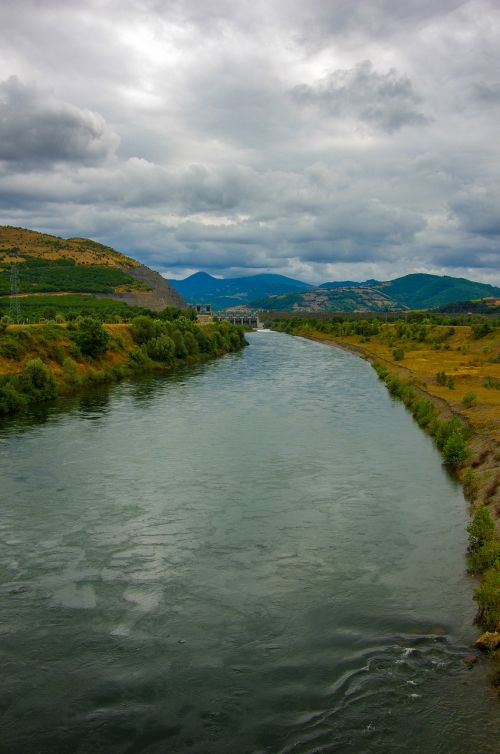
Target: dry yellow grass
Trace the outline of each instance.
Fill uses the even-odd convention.
[[[71,259],[80,265],[100,265],[123,268],[133,268],[139,266],[138,262],[107,246],[85,238],[74,238],[66,239],[26,229],[4,226],[0,226],[0,264],[24,263],[26,256],[38,257],[46,260],[63,259]]]
[[[81,375],[91,367],[99,369],[112,367],[125,363],[129,354],[135,347],[134,342],[129,324],[123,323],[121,324],[104,324],[105,329],[114,337],[119,335],[123,343],[123,348],[116,350],[109,350],[100,358],[94,359],[90,365],[87,359],[76,359]],[[57,379],[61,378],[63,372],[62,365],[48,355],[42,341],[39,345],[35,342],[32,349],[28,351],[21,357],[17,356],[10,358],[0,355],[0,375],[14,374],[22,371],[30,360],[34,358],[41,358]],[[40,324],[30,325],[10,325],[8,330],[22,330],[29,331],[35,334],[38,332],[42,333],[46,325]],[[70,338],[63,337],[57,341],[65,358],[72,355],[73,344]],[[62,334],[65,330],[65,325],[59,325]]]
[[[489,377],[500,381],[500,334],[498,330],[480,339],[474,339],[470,326],[453,327],[454,333],[438,351],[428,343],[400,340],[395,337],[395,325],[384,325],[382,337],[373,335],[367,343],[357,336],[337,336],[330,338],[321,332],[313,333],[318,339],[339,342],[361,350],[371,358],[381,360],[390,365],[392,370],[414,378],[429,394],[445,401],[455,413],[459,413],[466,417],[476,432],[500,442],[500,390],[483,386],[485,379]],[[443,371],[454,380],[455,386],[453,390],[437,383],[436,374]],[[468,409],[462,402],[463,395],[471,391],[477,395],[477,403]],[[401,348],[405,354],[403,360],[396,360],[393,355],[394,348]],[[389,334],[395,339],[391,345],[384,341]],[[436,331],[446,331],[449,327],[437,327]]]

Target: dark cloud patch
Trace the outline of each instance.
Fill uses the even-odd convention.
[[[497,270],[500,262],[500,251],[497,244],[486,243],[478,244],[476,240],[472,238],[467,241],[460,240],[455,248],[441,248],[439,247],[432,249],[432,257],[433,263],[444,268],[449,268],[467,270],[471,271],[478,270],[480,276],[483,270]]]
[[[331,72],[313,86],[304,84],[295,87],[292,91],[292,96],[299,105],[315,106],[335,117],[350,117],[388,132],[396,131],[406,125],[423,125],[430,121],[417,107],[421,101],[408,77],[399,75],[394,68],[385,73],[377,72],[370,61],[364,61],[349,69],[339,69]]]
[[[109,129],[101,116],[89,110],[83,110],[73,105],[58,100],[48,93],[31,84],[23,84],[16,76],[12,76],[0,84],[0,160],[18,164],[28,167],[42,163],[47,164],[60,162],[91,163],[100,162],[115,151],[119,138]]]
[[[496,106],[500,105],[500,81],[495,81],[474,83],[472,90],[474,98],[482,104]]]
[[[500,195],[492,190],[488,191],[484,188],[464,192],[450,203],[451,210],[467,233],[488,238],[500,238]],[[497,262],[500,265],[500,248],[499,246]]]
[[[305,5],[299,0],[282,0],[282,6],[292,9],[293,16],[300,25],[300,36],[306,41],[334,38],[340,35],[360,35],[378,38],[390,37],[408,27],[414,28],[440,17],[445,17],[465,4],[466,0],[442,0],[438,3],[432,0],[358,0],[354,3],[350,0],[337,0],[328,4],[321,0],[311,0]]]

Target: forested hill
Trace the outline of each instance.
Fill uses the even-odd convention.
[[[0,226],[0,296],[9,295],[11,288],[11,272],[13,265],[17,267],[18,289],[20,295],[50,293],[56,294],[69,293],[89,293],[100,297],[104,296],[147,308],[160,309],[166,306],[186,306],[183,298],[166,280],[134,259],[124,255],[112,248],[86,238],[74,238],[66,239],[26,229],[7,226]]]
[[[500,288],[487,284],[449,276],[441,276],[425,274],[410,274],[391,281],[379,283],[375,286],[396,301],[412,308],[435,308],[455,301],[479,299],[487,297],[500,297]]]
[[[391,281],[366,281],[365,283],[339,282],[326,283],[317,288],[306,291],[263,297],[252,302],[253,307],[266,310],[299,311],[369,311],[436,308],[453,302],[477,299],[500,297],[500,288],[488,284],[471,281],[463,278],[425,274],[410,274]]]

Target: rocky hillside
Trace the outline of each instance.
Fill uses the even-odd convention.
[[[108,298],[156,310],[171,306],[183,307],[187,305],[176,289],[157,273],[112,248],[86,238],[74,238],[66,239],[26,229],[2,226],[0,230],[0,296],[9,296],[11,285],[11,269],[14,264],[17,268],[19,295],[38,294],[90,293],[95,296]]]

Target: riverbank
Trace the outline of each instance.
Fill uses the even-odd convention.
[[[76,323],[29,325],[4,325],[0,333],[0,416],[15,413],[37,403],[54,399],[59,395],[68,395],[96,384],[109,383],[146,372],[166,372],[203,362],[243,348],[246,343],[242,330],[227,323],[215,323],[203,327],[185,318],[173,320],[154,320],[144,315],[127,324],[103,324],[89,317],[82,318]]]
[[[500,428],[500,342],[498,330],[475,330],[466,326],[457,327],[439,326],[419,335],[408,330],[407,325],[366,323],[353,332],[354,327],[348,326],[344,332],[337,322],[334,334],[320,330],[308,321],[296,322],[291,328],[289,322],[284,325],[276,322],[276,328],[319,342],[347,350],[369,361],[394,397],[402,401],[422,428],[431,435],[442,454],[447,467],[462,483],[465,496],[470,501],[473,519],[469,527],[469,543],[468,562],[470,572],[482,579],[474,597],[478,605],[477,623],[484,631],[477,646],[491,652],[494,663],[493,683],[500,688]]]
[[[7,654],[2,680],[4,707],[2,742],[9,754],[105,751],[110,754],[152,750],[212,754],[253,751],[430,752],[493,752],[500,737],[500,718],[494,693],[487,683],[489,664],[483,656],[470,671],[465,663],[474,636],[470,578],[464,573],[466,511],[460,489],[444,475],[431,443],[403,410],[388,410],[389,397],[366,363],[347,354],[303,339],[256,331],[248,337],[252,347],[203,366],[158,378],[128,380],[111,389],[93,389],[84,395],[0,424],[0,475],[2,486],[3,645]]]

